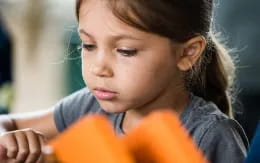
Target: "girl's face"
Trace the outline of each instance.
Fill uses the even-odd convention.
[[[87,2],[82,2],[79,17],[79,34],[82,41],[82,71],[84,80],[87,86],[97,99],[101,106],[104,110],[111,113],[122,112],[132,109],[144,109],[162,107],[174,99],[179,92],[180,88],[183,88],[183,84],[181,74],[176,65],[176,54],[180,45],[172,43],[169,39],[150,33],[146,33],[125,24],[115,17],[107,7],[104,1],[91,0]]]

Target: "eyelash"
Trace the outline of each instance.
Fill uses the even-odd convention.
[[[122,55],[128,57],[136,55],[138,52],[138,50],[137,49],[129,50],[120,49],[116,49],[116,51],[120,53]],[[96,47],[95,45],[91,44],[83,44],[82,43],[81,48],[86,50],[89,51],[93,51]]]
[[[87,49],[85,50],[90,51],[95,50],[92,48],[95,48],[95,45],[89,44],[82,44],[81,47],[83,49]]]

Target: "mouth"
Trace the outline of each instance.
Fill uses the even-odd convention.
[[[93,89],[93,93],[96,98],[100,100],[111,100],[115,98],[117,93],[117,92],[112,91],[107,89],[101,88],[100,87],[98,88]]]

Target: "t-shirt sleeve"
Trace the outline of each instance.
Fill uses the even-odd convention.
[[[245,159],[248,147],[248,141],[246,136],[243,130],[239,124],[235,121],[231,119],[226,119],[224,120],[218,121],[213,123],[204,134],[199,144],[200,149],[201,149],[210,163],[242,163]]]
[[[88,113],[94,113],[98,111],[100,107],[98,103],[94,97],[89,91],[87,88],[84,88],[66,97],[60,101],[55,105],[54,106],[54,120],[57,128],[60,133],[73,123],[79,119],[83,116]]]

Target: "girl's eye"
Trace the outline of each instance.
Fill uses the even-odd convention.
[[[137,49],[128,50],[124,49],[116,49],[117,52],[124,56],[130,57],[131,56],[136,55],[138,51],[137,50]],[[82,49],[84,49],[88,51],[92,51],[96,49],[96,45],[92,44],[83,44],[81,45]]]
[[[86,51],[91,51],[95,49],[97,47],[93,44],[82,44],[82,48],[88,50]]]
[[[137,52],[137,49],[129,50],[121,49],[117,49],[117,52],[121,53],[123,56],[129,56],[129,57],[137,54],[138,50]]]

